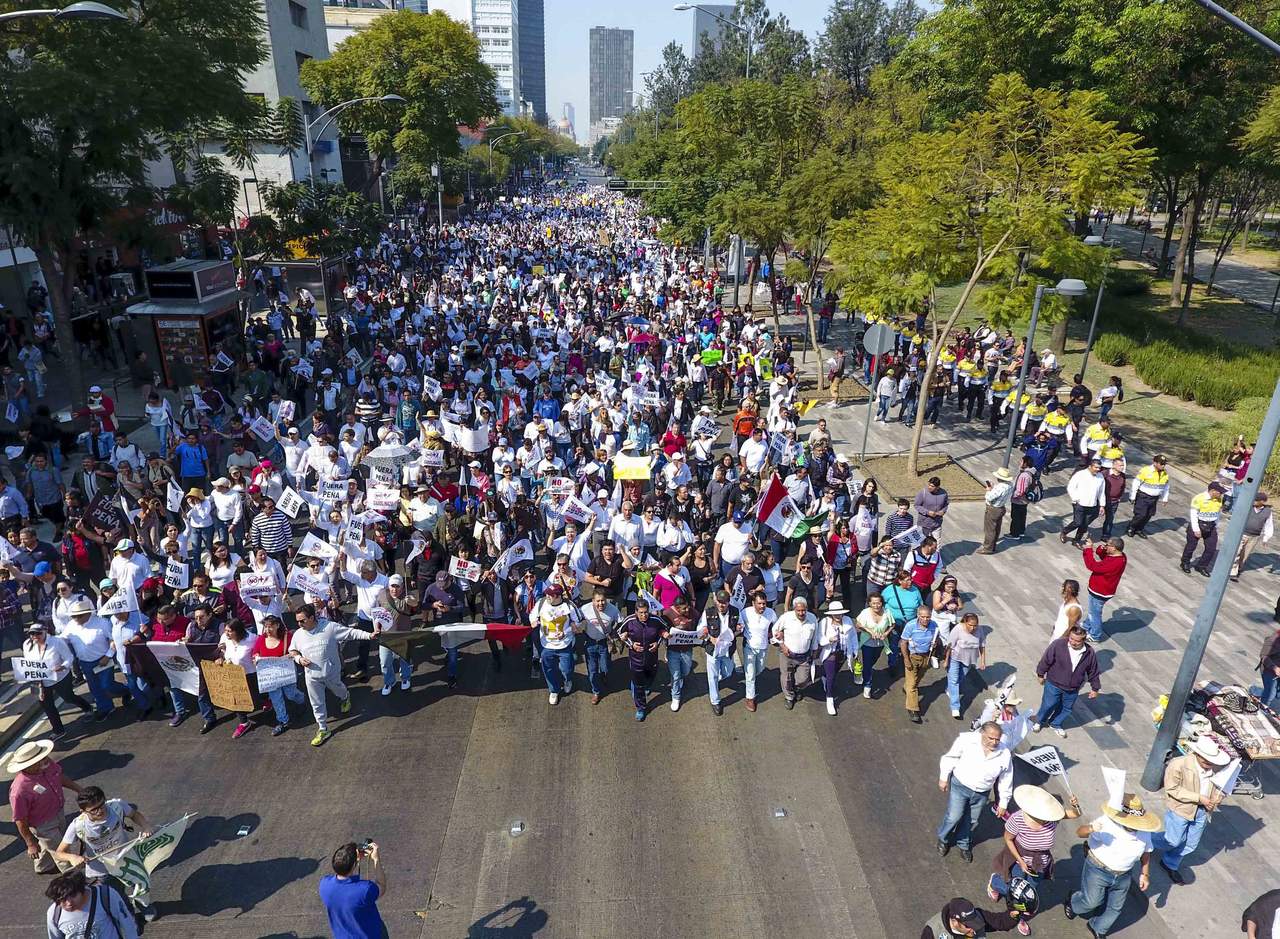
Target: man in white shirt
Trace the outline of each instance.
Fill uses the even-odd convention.
[[[714,538],[713,559],[718,566],[722,579],[728,578],[730,572],[741,563],[742,558],[749,548],[752,537],[751,527],[743,512],[735,512],[731,521],[721,525]]]
[[[1080,548],[1088,534],[1089,525],[1098,517],[1105,498],[1105,481],[1101,472],[1101,461],[1094,457],[1086,467],[1075,472],[1067,485],[1067,494],[1073,504],[1073,515],[1071,521],[1060,533],[1060,541],[1065,544],[1070,533],[1074,531],[1073,546]]]
[[[137,549],[135,543],[130,539],[124,538],[115,545],[114,555],[109,568],[109,576],[123,589],[131,588],[136,592],[150,575],[150,563],[147,557]]]
[[[1103,814],[1089,824],[1078,827],[1076,836],[1087,839],[1087,854],[1081,873],[1080,889],[1071,895],[1063,908],[1067,918],[1072,919],[1096,909],[1101,911],[1087,922],[1093,936],[1106,936],[1123,908],[1133,879],[1133,869],[1140,865],[1139,891],[1149,889],[1149,864],[1152,852],[1152,833],[1161,830],[1161,819],[1145,808],[1139,796],[1127,793],[1122,798],[1120,810],[1104,803]]]
[[[758,476],[764,468],[767,460],[768,452],[768,447],[763,438],[763,428],[756,427],[749,438],[741,445],[739,455],[740,471],[751,475]]]
[[[766,599],[762,591],[752,596],[750,605],[743,610],[741,617],[742,633],[744,638],[743,655],[745,678],[746,708],[753,713],[756,709],[756,678],[765,668],[767,651],[777,617],[773,610],[768,608]]]
[[[972,862],[971,838],[979,823],[983,808],[988,804],[993,786],[997,789],[999,814],[1003,817],[1012,792],[1012,752],[1000,745],[1003,734],[998,722],[983,723],[976,731],[960,733],[949,750],[940,758],[939,789],[948,795],[947,810],[937,832],[937,850],[942,857],[950,851],[952,836],[965,862]]]
[[[640,546],[641,534],[641,519],[633,513],[633,503],[629,500],[624,500],[621,505],[621,509],[618,515],[613,518],[608,530],[607,539],[612,541],[621,548],[632,548]]]
[[[578,621],[575,625],[575,632],[584,633],[586,638],[585,655],[589,683],[592,693],[591,704],[598,704],[605,693],[605,683],[610,661],[609,639],[614,636],[620,619],[620,612],[603,591],[595,591],[591,601],[580,606]]]
[[[815,616],[808,611],[808,599],[803,596],[795,596],[792,601],[792,609],[777,619],[772,630],[773,637],[779,644],[785,708],[793,710],[797,696],[813,681],[813,665],[819,646],[818,622]]]
[[[109,657],[112,630],[109,622],[96,614],[92,603],[86,599],[74,603],[69,610],[71,622],[60,638],[66,641],[78,661],[95,704],[95,721],[102,722],[113,710],[113,698],[118,695],[126,704],[130,693],[114,677],[115,661]]]

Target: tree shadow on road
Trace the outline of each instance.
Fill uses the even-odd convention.
[[[466,935],[466,939],[522,939],[535,936],[547,926],[549,916],[530,897],[524,896],[482,917],[471,924]]]
[[[183,882],[180,900],[158,903],[162,915],[192,915],[209,917],[234,908],[238,915],[248,913],[295,881],[314,874],[320,863],[314,858],[286,857],[243,863],[207,865],[196,870]]]

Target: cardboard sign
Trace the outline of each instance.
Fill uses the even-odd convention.
[[[343,503],[347,500],[349,486],[347,479],[321,480],[320,485],[320,495],[323,501],[334,503]]]
[[[443,468],[444,464],[445,451],[441,449],[423,449],[421,455],[421,463],[423,467],[436,469]]]
[[[567,496],[572,495],[575,487],[575,481],[569,477],[554,477],[548,481],[548,491],[554,496]]]
[[[391,610],[381,607],[375,607],[370,610],[370,618],[377,628],[384,631],[392,631],[396,613]]]
[[[279,589],[275,576],[271,571],[257,573],[252,572],[239,575],[237,579],[241,597],[268,597],[278,593]]]
[[[343,539],[345,544],[359,545],[363,541],[364,526],[362,521],[358,516],[349,520],[344,530]]]
[[[288,487],[282,493],[280,497],[277,501],[277,507],[286,515],[292,519],[296,519],[301,508],[304,503],[301,497],[295,489]]]
[[[265,443],[271,442],[275,437],[275,430],[274,426],[268,418],[260,416],[252,421],[249,427],[251,433]]]
[[[336,547],[308,531],[297,551],[297,555],[319,558],[327,561],[336,558],[339,552]]]
[[[166,586],[177,589],[187,589],[190,585],[190,564],[173,557],[167,559],[164,581]]]
[[[55,680],[52,667],[36,659],[30,659],[16,656],[11,659],[11,667],[15,681],[22,683],[32,683]]]
[[[382,464],[375,464],[370,466],[370,479],[376,485],[383,487],[394,487],[398,483],[399,477],[399,473],[395,467]]]
[[[260,658],[256,664],[256,674],[259,693],[266,694],[276,689],[296,686],[297,678],[297,667],[290,657],[273,657],[271,658]]]
[[[278,409],[277,416],[278,420],[282,422],[288,422],[294,419],[296,411],[296,405],[294,401],[290,400],[282,400]]]
[[[713,437],[718,436],[720,429],[714,419],[705,415],[700,415],[692,421],[691,431],[691,435],[695,437],[702,435]]]
[[[299,567],[295,567],[290,572],[287,579],[287,588],[310,594],[323,600],[327,600],[331,593],[329,582],[324,576],[313,575],[309,570]]]
[[[482,572],[482,568],[480,564],[474,562],[464,561],[455,557],[450,559],[449,569],[449,573],[454,576],[463,578],[471,582],[475,582],[480,579]]]
[[[254,698],[250,691],[245,670],[240,666],[224,662],[220,664],[210,660],[200,661],[200,668],[209,698],[214,706],[242,714],[250,713],[256,709]]]
[[[366,503],[375,510],[390,511],[398,507],[400,495],[399,490],[391,487],[371,486],[366,493]]]

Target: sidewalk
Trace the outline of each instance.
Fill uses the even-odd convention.
[[[1206,580],[1198,575],[1184,575],[1178,567],[1188,502],[1204,485],[1174,468],[1169,502],[1160,504],[1147,541],[1125,539],[1129,564],[1116,598],[1107,605],[1104,627],[1110,638],[1099,646],[1103,693],[1094,701],[1080,697],[1064,742],[1047,732],[1030,738],[1033,745],[1059,744],[1088,820],[1106,796],[1098,766],[1111,765],[1127,770],[1129,787],[1140,791],[1140,775],[1156,732],[1149,715],[1159,696],[1170,689]],[[1030,506],[1026,542],[1002,541],[994,556],[975,555],[981,542],[983,502],[953,502],[941,532],[944,560],[982,620],[993,628],[986,679],[990,683],[1016,668],[1021,694],[1033,709],[1041,698],[1033,669],[1048,640],[1057,613],[1061,580],[1071,577],[1085,584],[1087,576],[1079,551],[1060,543],[1057,535],[1071,510],[1063,490],[1073,468],[1061,465],[1045,478],[1045,499]],[[1233,796],[1212,818],[1199,849],[1183,866],[1189,885],[1174,889],[1154,862],[1147,918],[1158,917],[1173,935],[1225,936],[1238,933],[1240,911],[1262,893],[1276,886],[1271,872],[1280,861],[1280,829],[1266,826],[1267,802]],[[1200,677],[1247,685],[1258,683],[1253,666],[1263,638],[1271,631],[1277,581],[1267,570],[1280,561],[1273,546],[1254,554],[1239,583],[1229,583]],[[990,478],[1003,458],[1004,438],[993,440],[984,421],[948,426],[955,412],[948,403],[940,427],[926,427],[923,447],[947,452],[979,479]],[[866,408],[821,406],[806,415],[808,425],[825,416],[834,440],[846,450],[861,440]],[[868,450],[879,452],[906,451],[911,439],[910,425],[872,423]],[[1280,773],[1264,763],[1260,777],[1269,796],[1280,792]],[[1118,933],[1127,936],[1153,935],[1154,927],[1144,919]],[[1130,448],[1130,476],[1149,459]],[[1117,526],[1121,534],[1131,514],[1127,505],[1120,509]],[[1159,794],[1141,793],[1162,815],[1163,801]],[[843,340],[847,327],[840,322],[832,330],[832,343]],[[1118,426],[1124,427],[1123,405],[1112,413]],[[1061,849],[1075,843],[1074,837],[1059,838]],[[974,870],[975,885],[984,874]]]

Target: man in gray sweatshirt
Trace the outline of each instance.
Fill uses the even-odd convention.
[[[332,735],[327,722],[326,689],[333,692],[340,702],[340,709],[345,715],[351,708],[350,693],[341,680],[341,662],[339,643],[353,639],[372,640],[381,630],[368,631],[345,626],[317,617],[314,605],[305,602],[296,611],[298,628],[292,635],[289,646],[289,652],[294,661],[303,668],[306,688],[318,729],[311,742],[311,746],[320,747]]]

